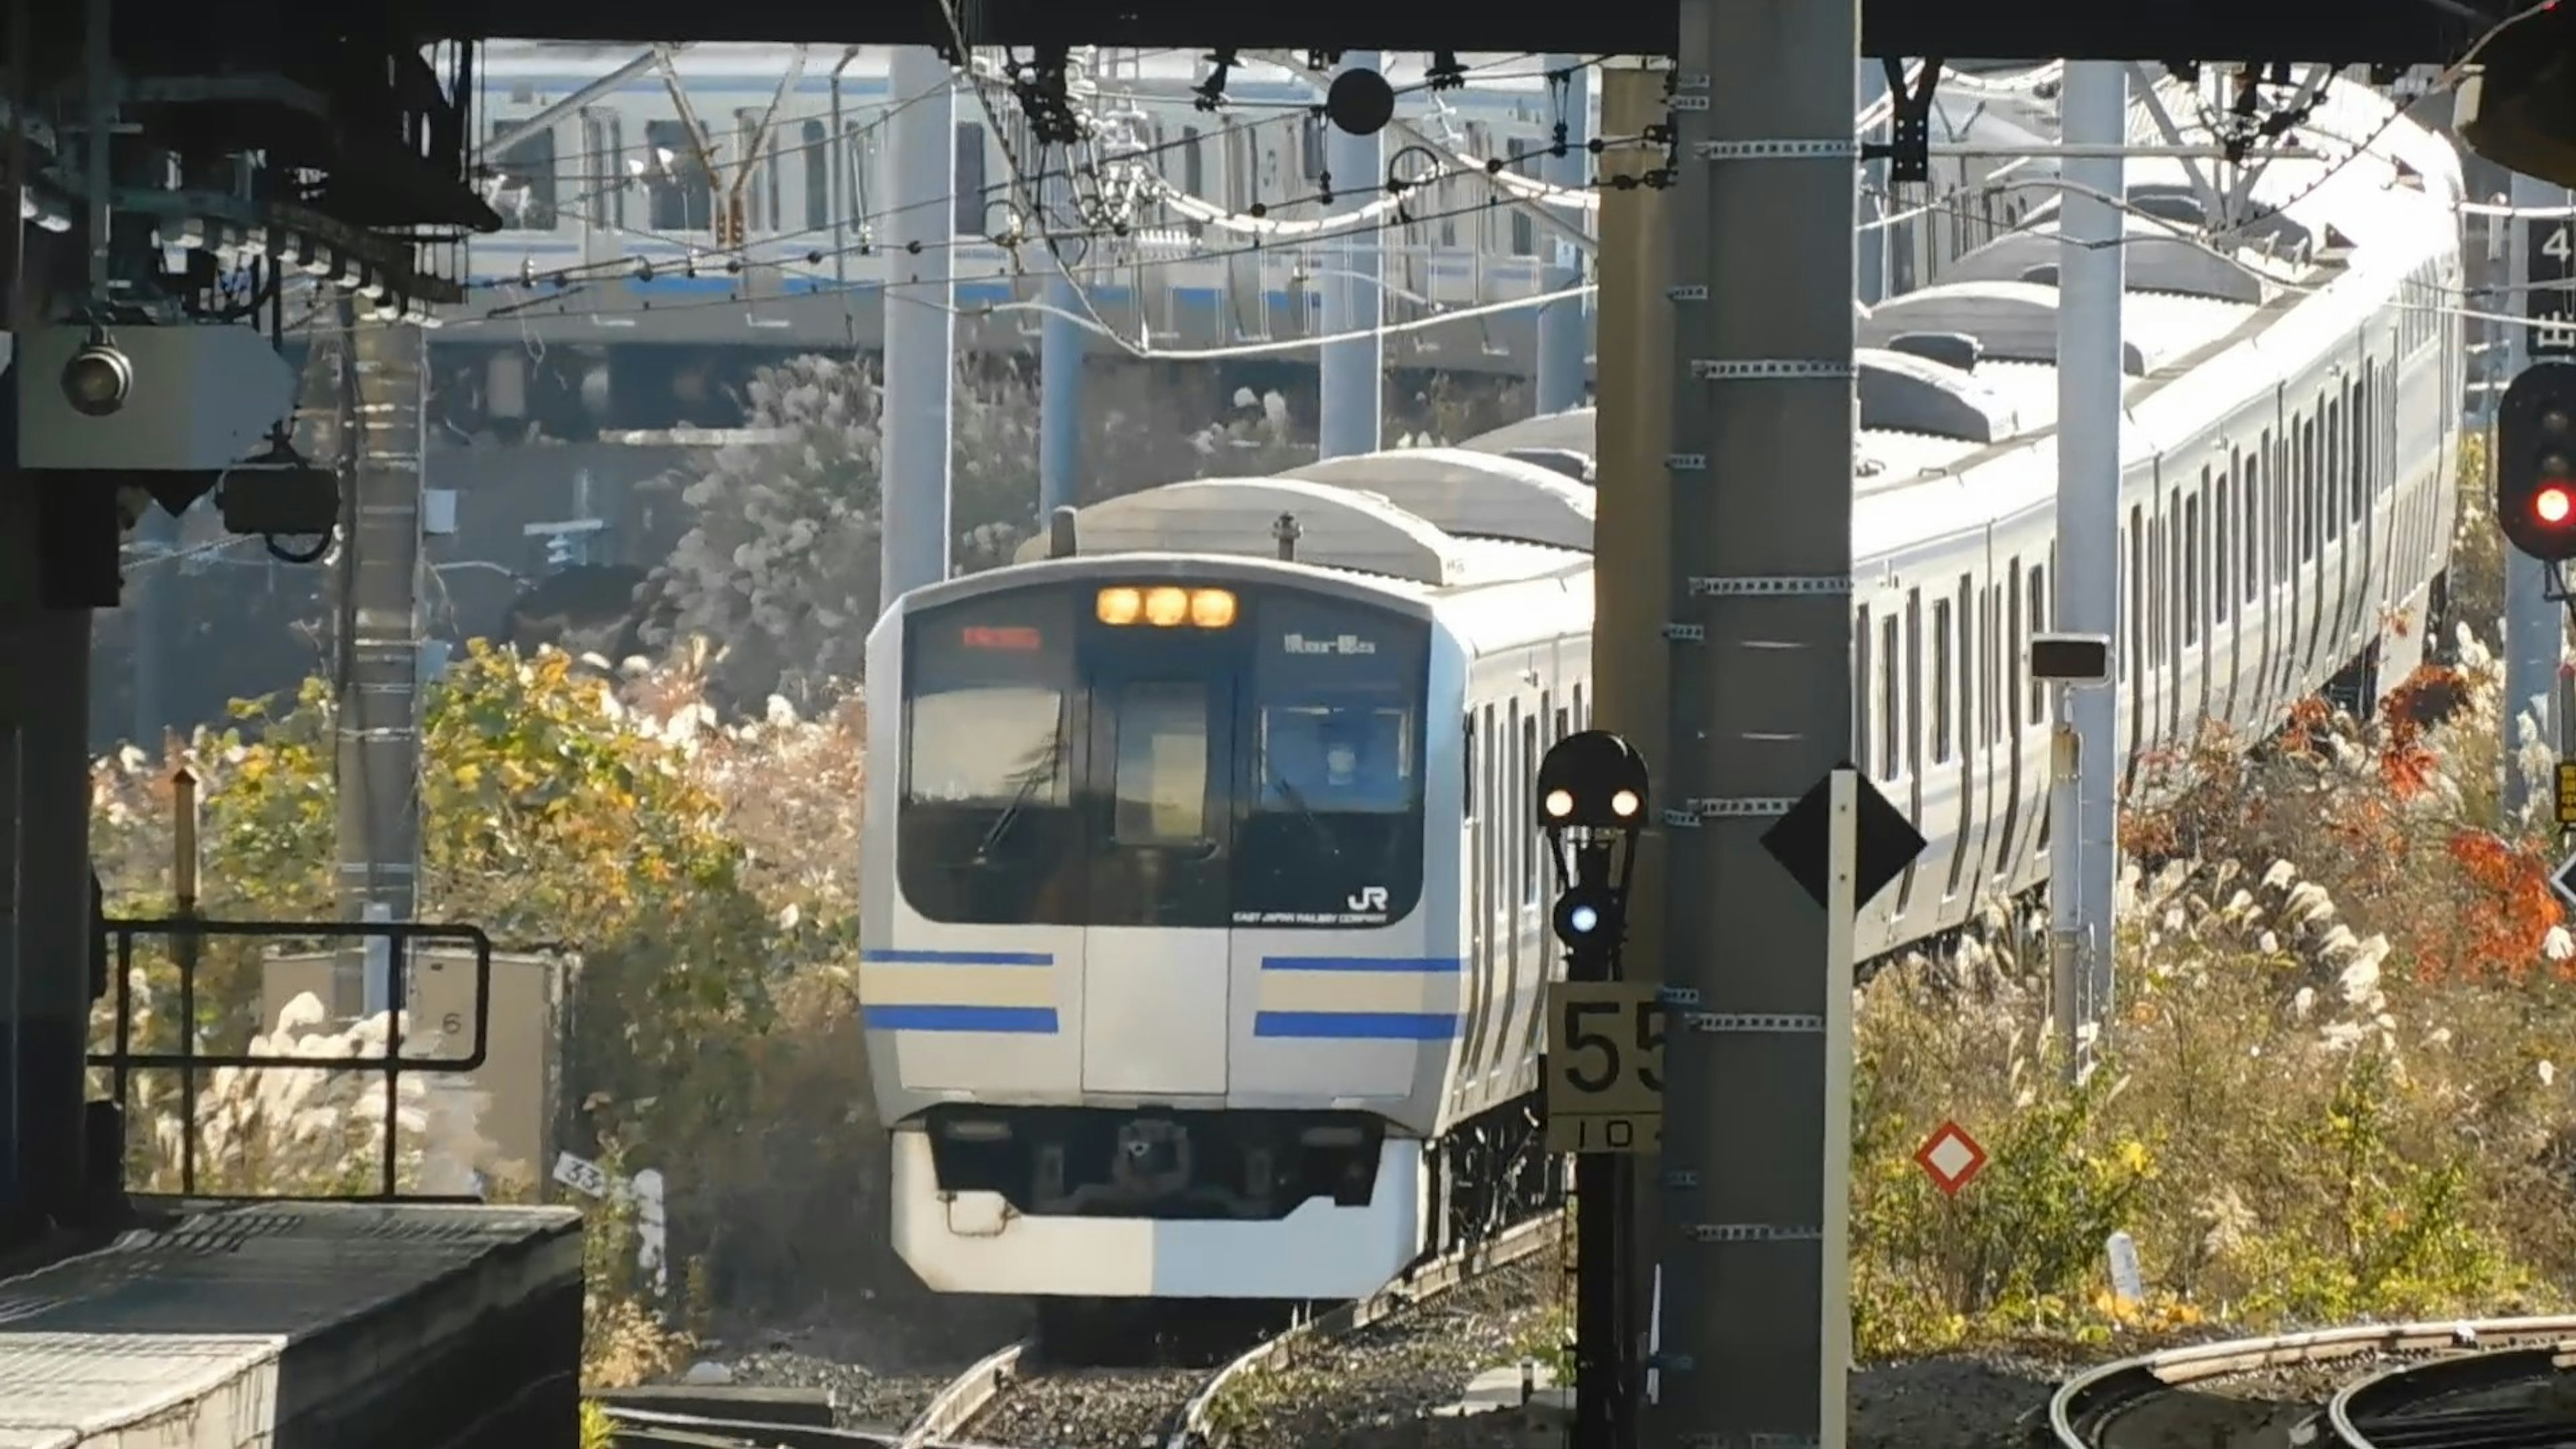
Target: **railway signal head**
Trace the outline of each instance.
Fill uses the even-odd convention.
[[[2514,547],[2529,557],[2553,563],[2576,558],[2576,364],[2546,363],[2528,368],[2508,386],[2498,411],[2494,473],[2498,522]]]
[[[1644,762],[1620,736],[1597,730],[1573,734],[1553,745],[1540,762],[1536,784],[1539,820],[1554,858],[1561,890],[1550,915],[1552,928],[1571,956],[1591,975],[1613,960],[1625,935],[1628,888],[1636,839],[1645,824],[1649,781]],[[1626,843],[1625,860],[1617,859],[1619,842]]]
[[[1568,736],[1551,747],[1540,763],[1537,783],[1540,824],[1552,836],[1569,829],[1608,830],[1634,834],[1644,826],[1649,778],[1643,761],[1623,738],[1606,731],[1588,730]]]

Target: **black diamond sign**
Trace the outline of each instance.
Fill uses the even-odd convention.
[[[2576,856],[2571,856],[2552,873],[2551,882],[2554,889],[2571,907],[2576,907]]]
[[[1854,878],[1854,909],[1867,904],[1915,859],[1927,844],[1906,817],[1884,798],[1865,774],[1856,774],[1856,856]],[[1819,905],[1827,905],[1830,868],[1831,774],[1826,775],[1762,837],[1762,844]],[[1850,769],[1848,761],[1836,768]]]

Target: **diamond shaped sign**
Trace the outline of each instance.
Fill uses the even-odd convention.
[[[2576,855],[2572,855],[2558,866],[2551,876],[2551,884],[2556,893],[2573,908],[2576,908]]]
[[[1944,1121],[1916,1152],[1915,1160],[1944,1194],[1953,1196],[1977,1175],[1988,1161],[1985,1151],[1965,1130],[1953,1122]]]
[[[1853,905],[1862,908],[1911,864],[1927,844],[1909,820],[1879,792],[1865,772],[1856,773]],[[1826,905],[1830,871],[1831,777],[1829,772],[1761,837],[1761,843],[1819,905]],[[1855,768],[1845,761],[1837,769]]]

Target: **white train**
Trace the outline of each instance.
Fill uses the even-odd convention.
[[[868,640],[868,676],[900,704],[872,716],[862,986],[877,1108],[892,1129],[896,1246],[936,1289],[1081,1298],[1332,1298],[1360,1294],[1545,1190],[1532,1124],[1543,985],[1556,970],[1530,783],[1544,747],[1590,718],[1591,493],[1515,449],[1591,450],[1586,413],[1523,423],[1469,446],[1342,458],[1284,478],[1187,482],[1093,505],[1076,519],[1071,553],[920,589],[891,609]],[[2338,680],[2395,683],[2417,662],[2449,551],[2460,330],[2439,304],[2460,282],[2457,155],[2362,87],[2337,87],[2309,126],[2331,157],[2378,133],[2370,154],[2277,164],[2254,185],[2260,245],[2210,244],[2141,221],[2128,247],[2118,690],[2125,757],[2183,741],[2204,716],[2265,733],[2295,701]],[[2025,675],[2026,640],[2049,623],[2053,568],[2056,247],[2044,204],[2036,228],[1970,250],[1942,282],[1895,298],[1861,318],[1854,614],[1856,754],[1931,846],[1867,911],[1859,945],[1872,954],[1959,924],[1978,898],[2045,878],[2048,701]],[[2179,164],[2132,161],[2134,204],[2170,219],[2191,215],[2192,188]]]

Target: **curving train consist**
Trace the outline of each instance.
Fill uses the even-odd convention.
[[[897,1248],[936,1289],[1037,1295],[1064,1313],[1088,1299],[1331,1298],[1358,1295],[1549,1190],[1533,1117],[1543,987],[1555,969],[1530,781],[1546,746],[1590,719],[1593,495],[1552,462],[1592,451],[1588,412],[1521,423],[1466,446],[1340,458],[1274,478],[1184,481],[1090,506],[1011,567],[919,589],[889,611],[868,640],[868,676],[901,699],[870,722],[886,788],[869,796],[862,989],[878,1112],[891,1127]],[[2462,348],[2441,299],[2460,284],[2459,163],[2451,146],[2355,85],[2336,88],[2306,127],[2326,159],[2275,162],[2252,186],[2253,226],[2215,232],[2182,165],[2132,160],[2118,663],[2121,749],[2131,761],[2215,718],[2261,733],[2314,690],[2395,684],[2417,661],[2447,565]],[[2050,619],[2055,481],[2054,203],[2042,201],[2016,230],[1974,243],[1934,280],[1860,316],[1853,605],[1856,755],[1931,844],[1862,920],[1859,947],[1874,954],[1959,924],[1980,896],[2039,884],[2046,869],[2047,698],[2025,675],[2025,642]]]

